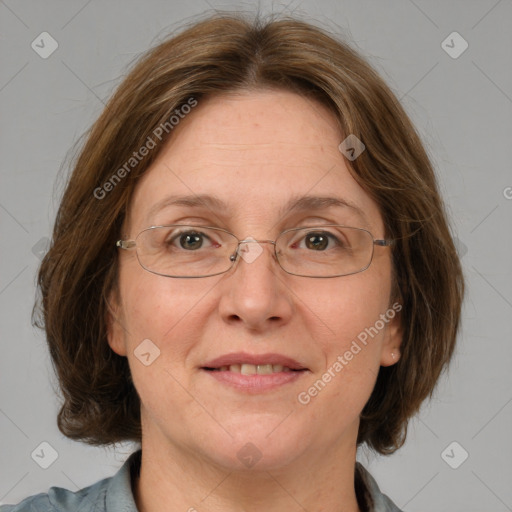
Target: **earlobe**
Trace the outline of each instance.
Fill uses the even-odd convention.
[[[384,348],[384,349],[381,355],[381,366],[391,366],[395,364],[400,360],[401,356],[400,351],[396,348],[395,348],[391,350]]]
[[[391,366],[397,363],[401,357],[400,349],[402,341],[402,332],[401,315],[397,313],[392,320],[388,324],[386,328],[385,339],[382,345],[381,360],[381,366]]]
[[[395,348],[390,351],[389,349],[384,349],[384,350],[381,356],[381,366],[391,366],[397,363],[400,359],[401,355],[398,349]]]
[[[109,295],[108,299],[105,299],[107,307],[106,315],[107,329],[107,337],[109,345],[115,353],[121,356],[126,356],[126,350],[124,336],[124,330],[121,323],[121,319],[119,317],[120,311],[119,302],[115,291],[112,291]]]

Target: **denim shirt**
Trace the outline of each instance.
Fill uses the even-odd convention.
[[[140,450],[131,455],[120,469],[114,476],[99,481],[92,485],[75,492],[61,488],[55,487],[50,488],[47,494],[43,493],[32,496],[25,499],[17,505],[0,505],[0,512],[138,512],[133,495],[131,483],[134,475],[140,470],[141,452]],[[373,478],[360,463],[356,463],[356,491],[359,487],[358,498],[362,512],[402,512],[391,501],[387,496],[381,493],[377,484]]]

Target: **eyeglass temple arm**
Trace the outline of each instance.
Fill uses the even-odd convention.
[[[394,245],[395,241],[396,240],[389,240],[379,239],[373,241],[374,245],[383,246],[390,246]]]
[[[136,244],[135,240],[118,240],[116,243],[116,247],[118,247],[124,249],[130,249],[136,246]]]

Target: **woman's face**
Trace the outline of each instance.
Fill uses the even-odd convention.
[[[141,268],[134,251],[120,251],[119,296],[110,296],[117,321],[110,324],[109,343],[114,351],[128,358],[134,383],[142,403],[143,443],[151,443],[170,453],[182,453],[232,470],[257,463],[261,469],[279,468],[302,460],[318,460],[333,453],[354,453],[360,414],[373,389],[380,365],[392,365],[400,343],[398,315],[391,302],[391,256],[388,248],[376,247],[370,268],[357,274],[332,278],[306,278],[285,273],[275,259],[272,244],[262,243],[255,258],[239,258],[235,266],[225,274],[196,279],[160,277]],[[323,106],[290,92],[262,91],[219,96],[203,101],[173,129],[172,138],[137,185],[122,236],[131,239],[148,226],[186,223],[224,228],[240,239],[275,240],[282,231],[294,227],[339,224],[368,229],[376,240],[386,235],[378,206],[353,179],[338,146],[345,136],[340,133],[334,118]],[[330,206],[323,208],[282,210],[289,201],[303,196],[334,197],[355,206]],[[225,203],[221,209],[212,204],[156,206],[171,196],[197,196],[205,194]],[[204,368],[260,362],[260,373],[272,371],[273,375],[242,375],[236,366],[214,371]],[[270,364],[303,368],[290,372]],[[255,366],[246,366],[244,371],[253,372]]]

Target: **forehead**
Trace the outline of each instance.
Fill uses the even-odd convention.
[[[333,114],[321,104],[291,92],[275,91],[253,91],[214,97],[204,100],[173,129],[172,136],[155,161],[137,185],[129,211],[129,224],[140,230],[156,220],[160,208],[198,209],[189,201],[175,201],[176,196],[215,196],[223,203],[222,208],[239,221],[275,223],[277,216],[283,216],[293,200],[304,196],[333,197],[355,207],[345,209],[355,223],[357,210],[362,211],[366,227],[381,230],[381,220],[377,205],[354,180],[338,147],[344,137]],[[332,210],[334,202],[310,201],[311,207],[323,205]],[[217,203],[211,201],[204,209],[214,212]]]

